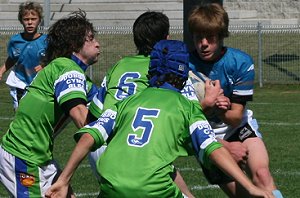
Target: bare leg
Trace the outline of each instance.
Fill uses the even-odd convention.
[[[249,151],[249,153],[247,163],[253,182],[256,186],[260,187],[267,190],[272,191],[276,189],[272,176],[269,169],[269,159],[268,155],[267,150],[263,142],[260,138],[248,138],[248,139],[244,141],[244,143],[247,147]]]

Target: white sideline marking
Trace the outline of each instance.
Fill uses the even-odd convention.
[[[91,193],[75,193],[76,197],[97,197],[99,194],[99,192],[95,192]]]
[[[296,105],[296,106],[300,105],[299,103],[270,103],[264,102],[266,103],[262,102],[250,102],[246,104],[249,105],[247,104],[252,105],[281,105],[288,106],[292,106]]]
[[[0,120],[13,120],[14,117],[2,117],[1,115]]]
[[[181,168],[175,167],[181,171],[193,171],[191,172],[196,171],[202,171],[202,169],[200,168],[189,168],[187,167]]]
[[[275,175],[279,175],[290,176],[288,175],[296,176],[300,176],[300,171],[283,171],[279,169],[277,169],[273,171],[272,174]]]
[[[219,188],[219,186],[217,185],[209,185],[205,186],[195,185],[197,186],[193,186],[192,185],[191,190],[200,191],[200,190],[213,189]]]
[[[82,164],[77,167],[79,168],[88,168],[92,167],[88,164]]]
[[[275,122],[271,123],[267,122],[262,122],[258,121],[258,124],[261,125],[269,125],[284,126],[295,126],[296,124],[296,126],[300,125],[300,123],[293,123],[279,122]]]
[[[300,171],[284,171],[280,169],[277,169],[272,171],[272,175],[282,175],[287,176],[291,175],[296,176],[300,176]],[[177,166],[177,169],[181,172],[189,171],[194,172],[200,172],[203,170],[200,168],[191,168],[187,167],[183,168],[178,168]]]

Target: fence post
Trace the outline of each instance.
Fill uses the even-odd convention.
[[[260,22],[259,21],[257,26],[258,32],[258,58],[259,74],[259,86],[262,87],[263,87],[263,76],[262,59],[262,33],[261,29],[262,31],[262,26]]]
[[[50,6],[50,0],[44,0],[44,6],[43,4],[44,14],[44,22],[43,26],[48,27],[50,23],[50,11],[51,13]]]

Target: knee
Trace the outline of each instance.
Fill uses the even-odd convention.
[[[268,168],[263,167],[258,169],[253,176],[253,181],[255,185],[266,189],[272,190],[274,189],[273,178]]]

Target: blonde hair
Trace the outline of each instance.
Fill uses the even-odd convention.
[[[38,15],[41,22],[43,18],[43,9],[41,5],[39,3],[31,1],[27,1],[25,2],[20,4],[19,7],[18,20],[19,20],[21,24],[22,22],[23,16],[25,15],[27,11],[32,10],[34,10]]]
[[[191,12],[188,19],[188,24],[189,30],[191,34],[198,34],[207,36],[210,35],[217,35],[221,38],[224,38],[229,36],[228,26],[229,24],[229,20],[227,12],[224,9],[220,4],[214,3],[208,3],[210,4],[205,4],[195,7]]]

